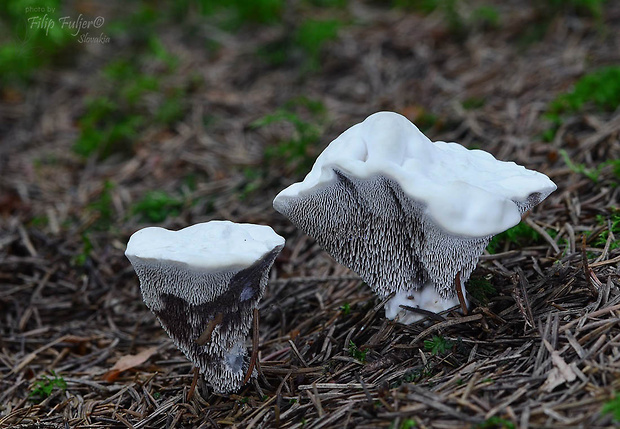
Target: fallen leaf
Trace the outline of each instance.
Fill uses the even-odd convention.
[[[120,358],[110,370],[103,376],[103,380],[110,382],[114,382],[122,372],[140,365],[147,361],[158,349],[158,347],[152,347],[142,351],[135,355],[126,355]]]
[[[550,392],[554,390],[558,386],[568,381],[569,382],[574,381],[577,377],[573,370],[563,359],[558,351],[554,350],[547,340],[543,340],[547,348],[551,353],[551,358],[554,368],[549,373],[547,378],[542,387],[545,391]]]

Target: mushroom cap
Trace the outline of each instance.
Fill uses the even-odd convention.
[[[425,213],[439,228],[452,235],[475,238],[490,236],[502,232],[519,223],[524,208],[528,209],[540,202],[558,187],[545,175],[510,162],[500,161],[484,150],[470,150],[456,143],[432,142],[413,124],[402,115],[392,112],[378,112],[348,129],[332,142],[319,156],[311,170],[302,182],[293,184],[279,193],[274,200],[274,207],[281,212],[286,208],[288,200],[303,197],[317,192],[337,180],[337,171],[362,180],[382,176],[396,182],[407,196],[424,206]]]
[[[185,264],[200,270],[226,270],[238,267],[248,267],[263,256],[272,251],[275,247],[284,245],[284,238],[275,233],[269,226],[250,224],[239,224],[228,221],[211,221],[193,225],[177,231],[173,231],[158,227],[149,227],[139,230],[130,237],[125,254],[130,259],[135,258],[180,264]]]

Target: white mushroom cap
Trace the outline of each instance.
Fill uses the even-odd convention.
[[[275,233],[269,226],[250,224],[238,224],[228,221],[211,221],[190,226],[178,231],[172,231],[158,227],[149,227],[139,230],[131,236],[126,249],[126,255],[130,257],[186,264],[197,269],[214,270],[248,266],[277,246],[284,244],[284,239]]]
[[[227,393],[238,389],[242,385],[247,368],[245,340],[249,332],[254,310],[264,293],[270,268],[284,245],[284,240],[269,227],[249,224],[237,224],[227,221],[214,221],[195,225],[176,231],[153,227],[143,229],[132,235],[127,246],[126,255],[134,267],[140,280],[140,286],[145,304],[151,309],[179,349],[195,364],[218,392]],[[198,341],[207,330],[210,340],[205,343]]]
[[[545,175],[510,162],[497,161],[491,154],[481,150],[469,150],[456,143],[432,142],[418,130],[416,126],[403,116],[393,112],[379,112],[370,116],[364,121],[349,128],[330,144],[317,159],[312,169],[303,181],[290,186],[278,194],[273,203],[277,211],[287,198],[299,198],[312,193],[336,179],[336,170],[348,176],[363,179],[379,175],[394,180],[407,196],[424,205],[426,214],[442,229],[448,233],[465,237],[483,237],[500,233],[519,223],[521,216],[519,203],[526,204],[531,194],[540,194],[537,201],[541,201],[558,187]]]
[[[386,306],[387,315],[409,323],[420,318],[398,310],[401,304],[434,311],[450,308],[455,301],[457,275],[463,287],[492,236],[518,224],[523,213],[539,203],[556,189],[556,185],[544,174],[529,170],[512,162],[497,161],[490,153],[479,150],[469,150],[456,143],[432,142],[404,117],[393,112],[379,112],[344,132],[325,149],[303,181],[292,185],[280,192],[273,201],[274,208],[314,239],[339,262],[358,273],[381,298],[395,292],[395,296]]]

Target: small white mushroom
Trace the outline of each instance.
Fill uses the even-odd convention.
[[[438,312],[460,304],[466,312],[465,284],[491,237],[519,223],[522,214],[545,199],[557,187],[546,175],[527,169],[512,162],[499,161],[483,150],[469,150],[456,143],[432,142],[404,117],[392,112],[379,112],[346,130],[323,151],[304,180],[288,187],[278,194],[273,203],[275,208],[299,228],[312,237],[340,263],[355,271],[382,299],[395,292],[395,296],[386,304],[386,317],[408,324],[425,317],[400,307],[405,306]]]
[[[248,224],[237,224],[227,221],[212,221],[198,224],[176,231],[155,227],[144,228],[133,234],[128,243],[126,253],[138,276],[144,302],[155,315],[178,348],[194,363],[217,392],[224,393],[235,391],[243,385],[246,372],[249,368],[245,343],[252,322],[253,312],[264,293],[270,268],[284,245],[284,239],[267,226]]]

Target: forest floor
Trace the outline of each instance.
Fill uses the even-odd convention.
[[[620,212],[618,204],[620,165],[620,1],[402,1],[320,0],[287,2],[257,0],[204,11],[192,2],[133,2],[73,2],[74,9],[49,14],[55,28],[29,28],[18,62],[4,63],[0,107],[0,427],[81,428],[241,427],[456,428],[616,427],[620,422]],[[466,286],[474,304],[468,316],[451,311],[443,320],[403,325],[385,319],[381,302],[355,274],[339,264],[271,207],[275,194],[304,176],[322,149],[344,130],[380,109],[405,114],[433,140],[455,141],[547,174],[559,187],[518,226],[494,239]],[[266,294],[260,305],[259,376],[234,395],[218,395],[201,379],[193,388],[193,365],[176,348],[141,299],[138,280],[123,251],[131,233],[150,224],[176,229],[214,218],[270,225],[288,243],[274,264]],[[105,18],[101,26],[73,34],[59,25],[62,16],[80,16]],[[0,17],[31,23],[32,10],[0,7]]]

